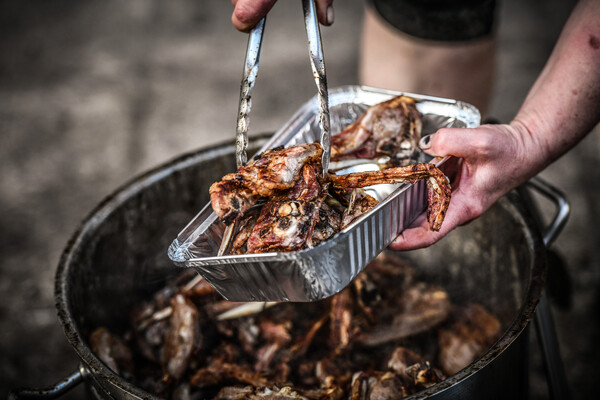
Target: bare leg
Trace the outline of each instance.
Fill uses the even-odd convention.
[[[366,8],[359,62],[359,76],[361,84],[369,86],[456,99],[475,105],[485,115],[491,98],[495,71],[495,41],[493,37],[479,39],[467,42],[442,42],[420,39],[405,34],[391,26],[369,7]]]

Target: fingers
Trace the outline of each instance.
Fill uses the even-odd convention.
[[[231,20],[235,28],[243,32],[249,32],[272,8],[277,0],[232,0],[234,8]],[[316,0],[315,6],[317,11],[317,17],[320,23],[326,26],[333,24],[334,20],[333,0]]]
[[[231,20],[235,28],[243,32],[249,32],[271,9],[277,0],[232,0],[232,4],[234,5],[234,9]]]
[[[388,247],[389,249],[397,251],[407,251],[427,247],[436,242],[443,236],[436,232],[430,231],[428,222],[424,213],[418,217],[409,228],[405,229]],[[447,224],[445,220],[443,224]]]
[[[332,25],[334,21],[334,17],[333,0],[316,0],[317,16],[320,23],[326,26]]]
[[[431,231],[426,216],[426,212],[422,214],[389,245],[389,249],[397,251],[407,251],[427,247],[437,242],[458,226],[466,224],[475,218],[481,215],[486,208],[482,206],[475,206],[475,199],[469,199],[471,196],[461,193],[459,188],[457,192],[453,192],[451,200],[442,225],[439,231]]]
[[[431,231],[425,213],[421,215],[406,229],[388,246],[391,250],[400,251],[407,251],[427,247],[435,243],[441,239],[458,225],[456,222],[453,223],[448,212],[439,232]]]
[[[442,157],[450,156],[462,157],[468,151],[465,147],[469,140],[473,138],[468,135],[472,135],[472,131],[467,129],[446,128],[439,130],[433,134],[425,136],[420,140],[419,145],[423,151],[430,155]]]

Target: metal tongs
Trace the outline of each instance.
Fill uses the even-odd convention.
[[[330,158],[330,121],[326,73],[319,26],[317,18],[314,0],[302,0],[310,61],[318,92],[319,112],[320,143],[323,149],[322,161],[323,177],[327,174]],[[259,61],[266,18],[264,16],[252,30],[249,36],[242,82],[240,92],[240,99],[237,122],[236,137],[236,162],[238,167],[245,165],[247,161],[247,137],[249,121],[248,117],[251,107],[251,101],[250,92],[255,83],[258,72]]]

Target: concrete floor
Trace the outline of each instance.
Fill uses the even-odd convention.
[[[82,218],[106,195],[137,174],[182,153],[233,138],[246,37],[230,25],[230,1],[164,0],[19,2],[15,0],[0,3],[0,291],[0,398],[15,386],[46,386],[65,376],[76,367],[77,360],[58,323],[53,302],[54,273],[61,251]],[[560,306],[560,297],[551,297],[569,383],[576,399],[599,397],[595,374],[600,368],[600,253],[598,225],[600,219],[598,155],[600,133],[596,131],[541,175],[567,194],[573,208],[571,219],[555,245],[568,264],[569,286],[572,292],[570,305]],[[541,69],[572,6],[572,1],[504,0],[500,8],[498,81],[490,114],[503,122],[511,119]],[[274,8],[268,20],[258,81],[254,91],[250,130],[254,134],[276,130],[302,104],[315,94],[309,67],[300,4],[284,0]],[[335,26],[322,30],[330,87],[357,83],[356,59],[363,0],[337,1]],[[538,348],[532,345],[531,398],[547,398]],[[83,395],[80,389],[71,398]]]

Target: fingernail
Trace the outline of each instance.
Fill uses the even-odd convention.
[[[420,140],[419,143],[419,147],[423,150],[429,149],[431,146],[431,138],[432,134],[428,134],[430,135],[423,136]]]
[[[327,23],[328,25],[332,25],[334,21],[334,10],[332,5],[329,5],[326,11],[326,17]]]

